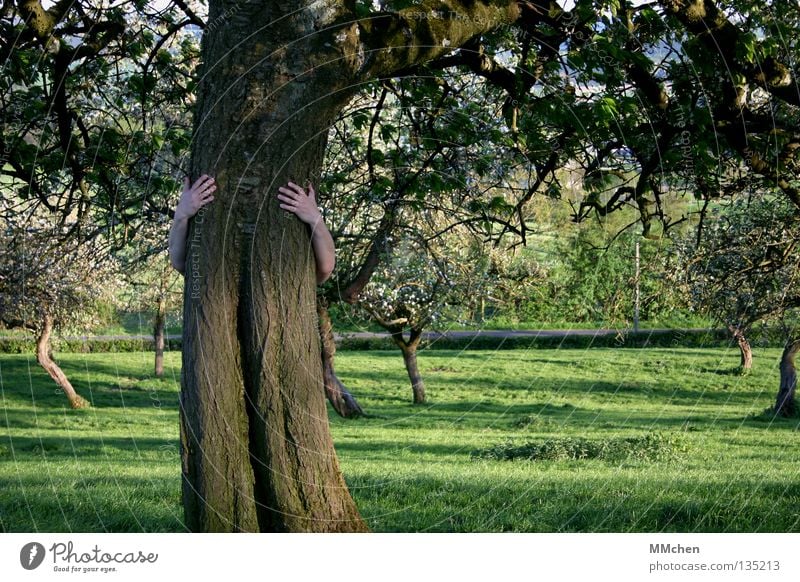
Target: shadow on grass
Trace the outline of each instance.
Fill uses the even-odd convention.
[[[136,437],[127,438],[113,437],[100,437],[94,438],[69,436],[59,437],[23,437],[18,436],[4,438],[0,443],[4,450],[4,457],[20,462],[39,461],[43,459],[55,461],[67,459],[76,460],[82,463],[88,462],[119,463],[118,453],[123,452],[132,455],[154,453],[161,458],[179,460],[179,440],[174,438]]]
[[[420,476],[393,479],[371,474],[347,478],[348,485],[364,518],[374,531],[415,532],[621,532],[761,532],[794,531],[797,526],[796,503],[798,487],[767,483],[755,486],[751,483],[704,483],[700,489],[696,483],[664,482],[655,476],[642,480],[637,476],[582,477],[578,471],[550,478],[532,463],[530,479],[499,482],[474,478],[451,480]]]
[[[682,403],[686,404],[711,403],[749,402],[763,395],[761,391],[737,389],[734,393],[725,386],[719,386],[710,381],[706,390],[683,387],[674,381],[666,382],[656,373],[652,373],[652,379],[642,381],[610,382],[562,377],[531,377],[524,380],[473,374],[468,370],[464,370],[464,377],[452,377],[439,373],[427,373],[423,370],[423,378],[426,382],[428,394],[435,399],[438,390],[448,391],[452,388],[461,391],[468,389],[479,391],[486,389],[496,389],[506,392],[548,392],[556,396],[571,396],[590,397],[596,393],[601,399],[610,395],[646,399],[658,399],[669,404]],[[396,371],[382,370],[379,377],[374,371],[342,371],[340,377],[346,385],[375,386],[369,389],[370,395],[382,387],[389,385],[395,390],[408,391],[409,402],[411,390],[408,378],[400,364]]]
[[[98,372],[92,363],[92,379],[87,381],[85,370],[82,374],[66,368],[65,372],[77,393],[89,401],[95,408],[129,408],[178,407],[178,391],[170,380],[147,377],[143,380],[120,374],[116,383],[112,383],[101,377],[97,377]],[[28,406],[35,405],[38,410],[69,408],[69,404],[62,390],[40,369],[29,372],[25,369],[24,376],[16,375],[13,383],[3,383],[3,398],[8,406],[18,404]],[[9,376],[13,371],[8,371],[3,365],[3,374]],[[22,383],[19,378],[26,378]]]
[[[7,480],[0,478],[0,487],[6,493],[0,504],[0,530],[8,532],[186,532],[180,498],[180,476],[177,472],[175,477],[140,478],[124,476],[94,477],[73,476],[69,479],[60,478],[57,484],[47,478]]]
[[[433,443],[410,443],[402,446],[394,441],[388,441],[374,440],[354,442],[349,440],[342,442],[335,442],[335,448],[338,453],[344,453],[355,458],[366,456],[372,459],[379,458],[390,460],[394,460],[399,457],[408,455],[410,459],[421,454],[444,455],[448,456],[459,455],[464,456],[465,460],[469,458],[469,454],[473,447],[469,445],[449,445]]]

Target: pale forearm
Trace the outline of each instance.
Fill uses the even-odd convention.
[[[308,183],[308,193],[298,185],[290,181],[286,186],[279,187],[278,199],[280,202],[279,207],[292,213],[311,228],[311,242],[315,257],[316,277],[318,285],[322,283],[330,277],[335,265],[335,251],[334,242],[330,232],[324,222],[316,202],[316,194],[312,185]]]
[[[312,245],[315,257],[317,283],[321,284],[329,278],[335,266],[335,248],[333,238],[321,217],[312,228]]]
[[[189,220],[204,206],[214,200],[213,193],[217,188],[213,177],[203,174],[191,187],[188,175],[183,181],[183,190],[175,211],[173,222],[170,229],[168,247],[171,265],[182,274],[185,272],[186,252]]]
[[[168,248],[171,265],[178,271],[183,274],[185,270],[186,250],[188,223],[189,218],[185,216],[180,216],[176,212],[170,231]]]

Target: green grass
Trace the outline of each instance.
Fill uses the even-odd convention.
[[[339,352],[336,369],[371,417],[348,421],[329,414],[342,470],[364,518],[374,531],[686,531],[755,532],[800,530],[800,456],[797,420],[777,420],[761,413],[772,404],[777,387],[777,349],[756,350],[753,373],[743,377],[734,373],[739,358],[732,349],[516,350],[492,352],[429,351],[419,356],[430,402],[420,406],[410,405],[411,390],[398,352]],[[177,404],[179,353],[168,353],[166,380],[151,377],[152,353],[58,354],[78,391],[95,404],[93,409],[72,411],[30,355],[0,355],[1,410],[0,415],[0,531],[184,531],[181,503]],[[485,455],[490,451],[550,451],[531,461],[518,454]],[[625,454],[574,454],[578,451],[624,450]],[[638,446],[656,447],[658,454],[646,454]]]

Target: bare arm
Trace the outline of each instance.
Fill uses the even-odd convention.
[[[315,258],[317,284],[321,284],[329,278],[335,266],[335,248],[332,236],[324,222],[317,206],[316,195],[313,186],[308,184],[308,194],[299,186],[289,181],[287,186],[279,188],[278,198],[281,202],[280,207],[285,210],[292,212],[303,222],[311,227],[311,240]]]
[[[182,274],[185,270],[187,233],[189,220],[205,205],[214,200],[213,193],[217,188],[213,178],[205,174],[197,180],[193,186],[189,187],[189,178],[185,177],[183,183],[183,190],[178,204],[176,208],[173,222],[170,229],[168,248],[171,265]]]

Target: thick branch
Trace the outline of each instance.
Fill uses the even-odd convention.
[[[501,0],[469,3],[452,0],[427,0],[418,5],[392,13],[377,13],[354,24],[347,32],[347,41],[351,46],[350,53],[355,56],[363,53],[363,62],[356,58],[353,63],[360,64],[356,71],[356,76],[365,79],[388,76],[397,71],[435,59],[462,45],[475,36],[489,31],[501,25],[515,22],[520,16],[520,9],[516,0]]]
[[[742,73],[748,81],[763,88],[779,99],[794,105],[800,105],[800,94],[795,76],[790,68],[773,57],[767,57],[761,62],[754,64],[743,62],[737,56],[737,45],[743,41],[744,35],[734,24],[730,22],[712,0],[658,0],[664,9],[680,21],[690,33],[699,39],[710,52],[719,54],[731,70]]]

